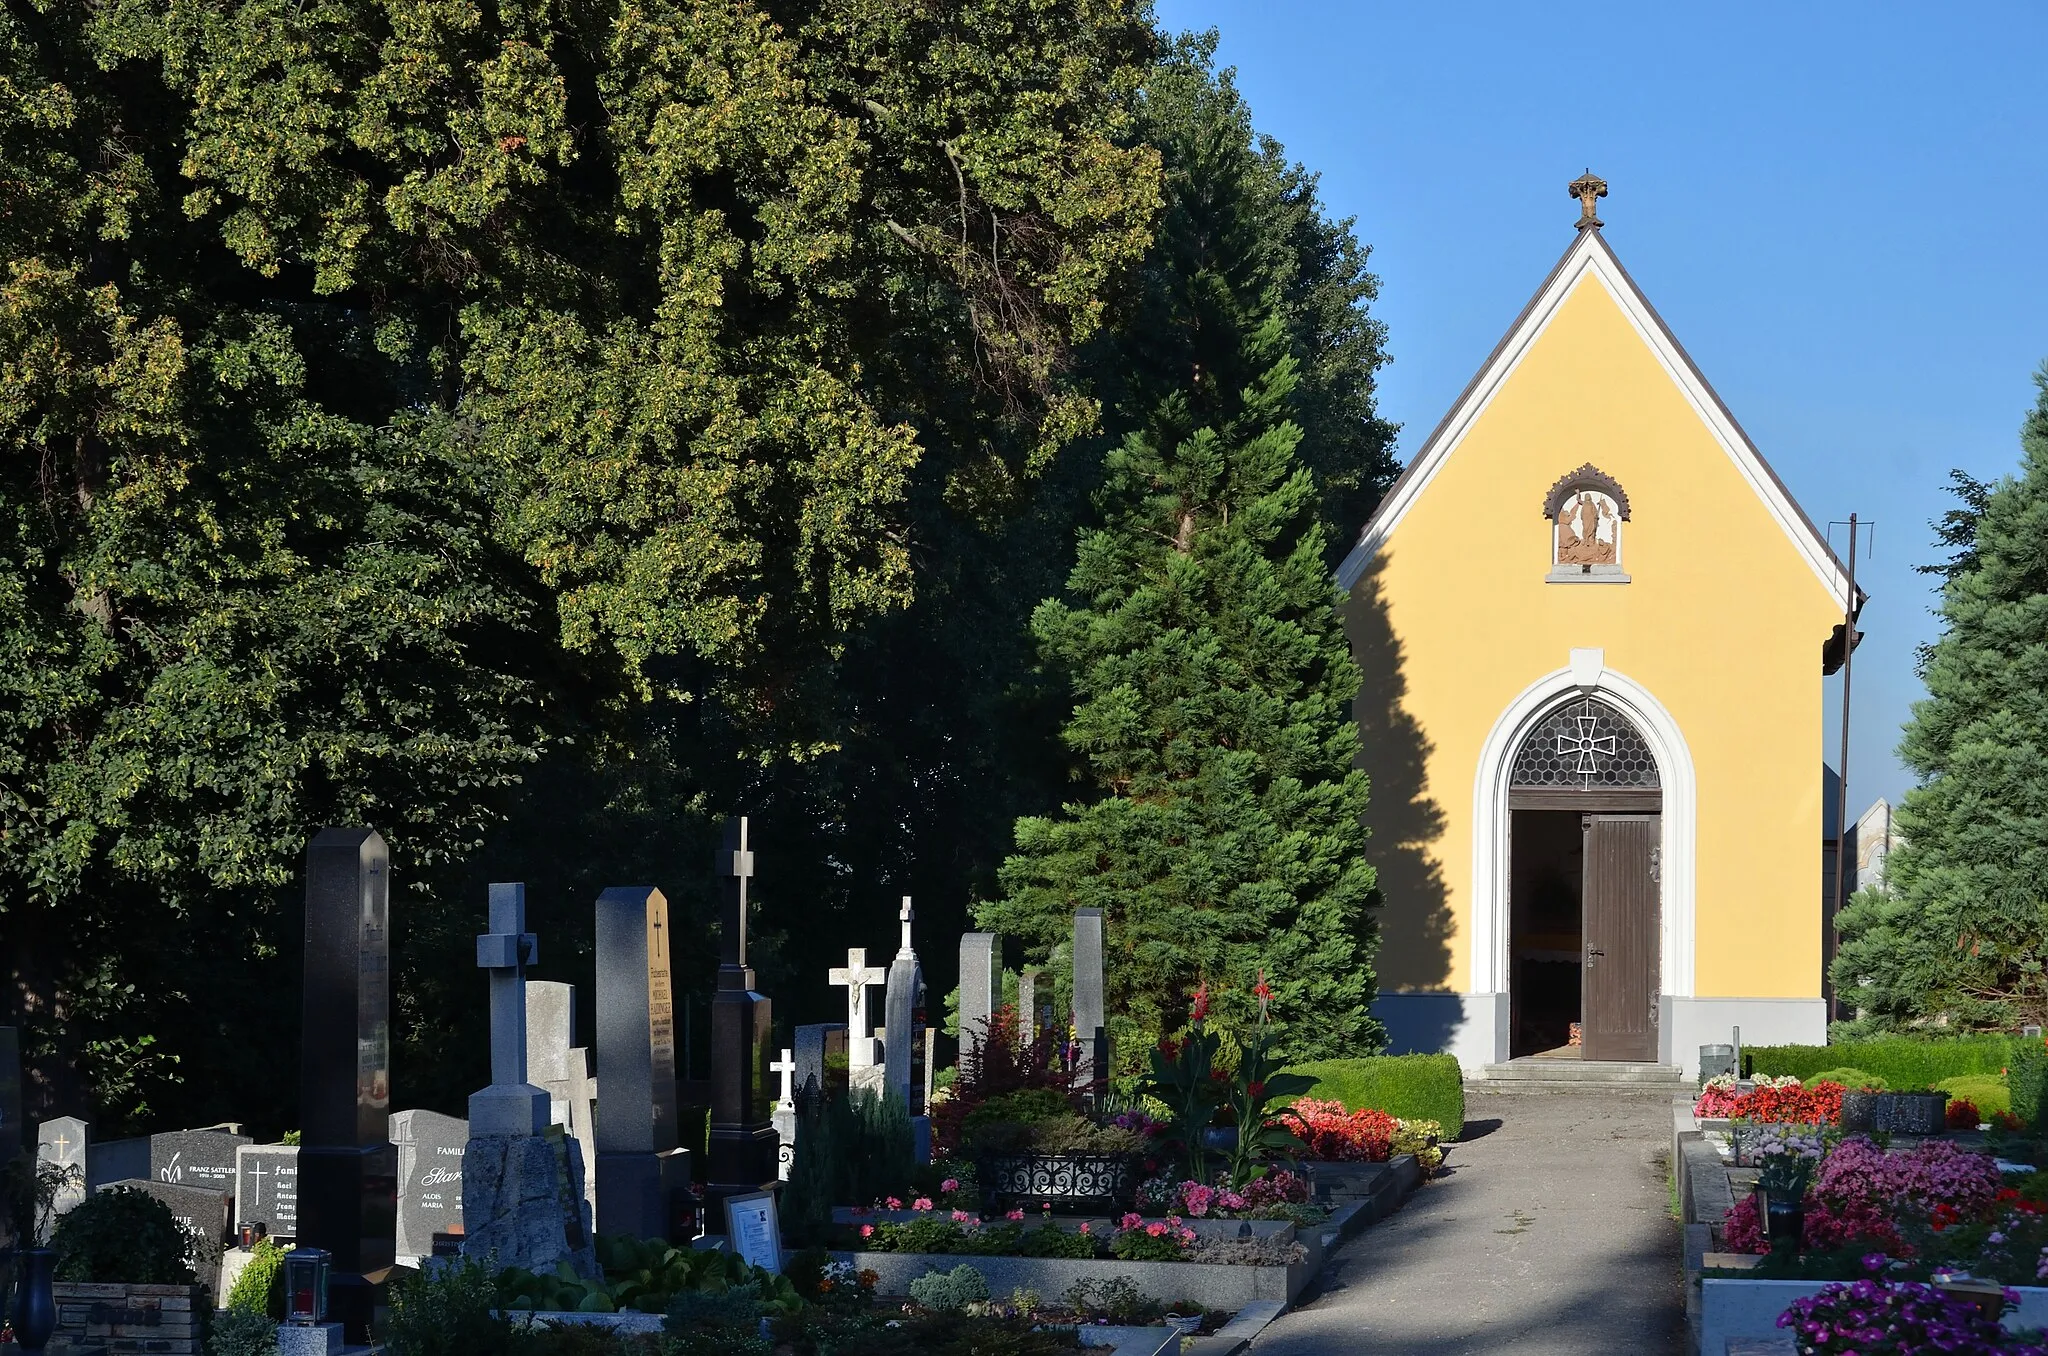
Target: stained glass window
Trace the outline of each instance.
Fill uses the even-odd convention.
[[[1657,788],[1660,784],[1655,759],[1635,726],[1617,709],[1594,698],[1580,698],[1552,712],[1528,734],[1515,759],[1511,785],[1541,787],[1626,787]]]

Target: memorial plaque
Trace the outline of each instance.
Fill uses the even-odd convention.
[[[269,1236],[284,1241],[298,1238],[298,1146],[280,1144],[245,1145],[236,1150],[235,1224],[262,1223]]]
[[[390,1137],[397,1148],[400,1174],[398,1203],[397,1254],[403,1257],[432,1256],[434,1233],[459,1234],[463,1233],[462,1190],[463,1157],[470,1138],[470,1122],[430,1111],[414,1110],[395,1113],[390,1118]]]

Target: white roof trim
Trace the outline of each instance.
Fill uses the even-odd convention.
[[[1338,583],[1348,593],[1441,468],[1493,400],[1572,293],[1591,277],[1604,287],[1808,565],[1839,608],[1847,608],[1849,592],[1846,570],[1705,380],[1596,229],[1583,230],[1528,307],[1382,501],[1337,572]]]

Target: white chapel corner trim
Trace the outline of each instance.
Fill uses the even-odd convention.
[[[1696,786],[1693,760],[1676,720],[1644,686],[1606,666],[1601,649],[1573,649],[1567,666],[1535,680],[1499,715],[1482,747],[1475,773],[1473,818],[1471,992],[1502,993],[1509,991],[1509,788],[1515,754],[1527,732],[1564,702],[1595,694],[1629,716],[1643,735],[1657,763],[1661,788],[1660,946],[1658,992],[1675,998],[1694,995]]]
[[[1370,563],[1545,330],[1572,292],[1590,277],[1604,286],[1665,370],[1840,608],[1847,608],[1850,593],[1846,570],[1621,264],[1598,229],[1581,230],[1550,275],[1381,502],[1338,569],[1337,581],[1348,594]]]

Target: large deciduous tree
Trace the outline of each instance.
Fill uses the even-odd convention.
[[[2048,366],[2035,377],[2042,396],[2024,422],[2019,474],[1987,487],[1958,474],[1961,505],[1938,526],[1953,558],[1931,569],[1945,576],[1941,597],[1942,635],[1922,653],[1921,672],[1928,694],[1914,709],[1899,751],[1918,778],[1897,815],[1904,842],[1887,860],[1887,891],[1862,891],[1840,920],[1844,940],[1831,974],[1847,1005],[1860,1011],[1861,1029],[1891,1029],[1934,1020],[1961,1027],[2003,1028],[2048,1021]]]
[[[624,807],[578,806],[594,838],[554,844],[604,868],[635,856],[616,826],[688,823],[697,808],[646,760],[772,759],[816,733],[796,698],[853,629],[911,599],[916,577],[909,502],[926,475],[963,500],[1015,492],[1097,416],[1068,370],[1117,276],[1147,244],[1159,173],[1130,120],[1153,41],[1143,4],[1110,0],[835,0],[804,6],[717,0],[486,5],[469,0],[120,0],[89,6],[25,0],[0,11],[0,520],[0,905],[10,992],[44,1078],[78,1070],[112,1122],[144,1112],[288,1119],[289,1080],[243,1085],[230,1108],[222,1081],[176,1078],[290,1055],[291,1023],[247,1020],[268,994],[288,1012],[297,948],[289,899],[304,838],[322,822],[372,822],[392,839],[409,1035],[446,1030],[452,1013],[432,1002],[476,908],[449,896],[492,827],[560,804],[521,778],[554,767]]]

